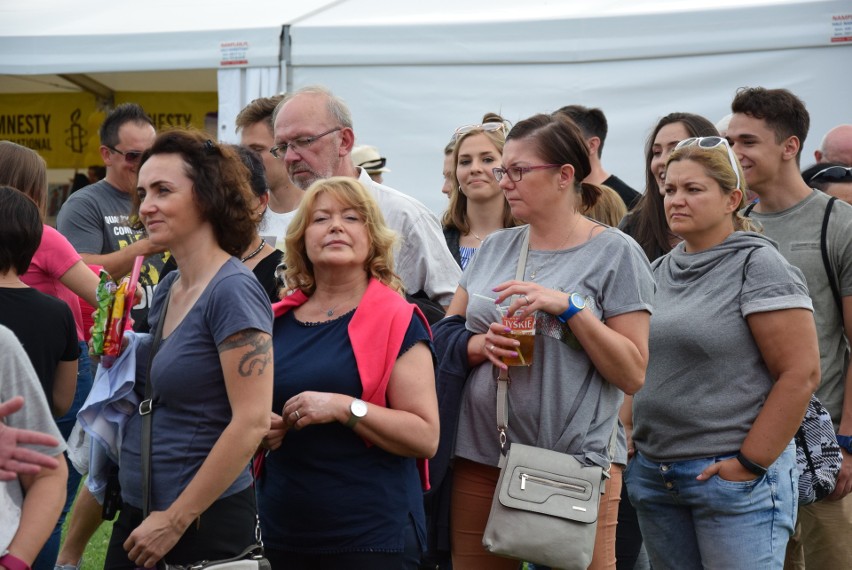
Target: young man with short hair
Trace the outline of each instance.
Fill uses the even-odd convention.
[[[799,173],[799,162],[803,144],[809,128],[809,115],[803,102],[788,90],[767,88],[740,88],[732,103],[733,116],[727,131],[727,137],[742,165],[748,187],[760,197],[749,216],[762,224],[766,235],[778,242],[781,254],[804,273],[813,303],[821,356],[821,383],[815,394],[831,414],[842,447],[843,463],[835,492],[823,501],[800,507],[796,531],[788,545],[785,568],[820,570],[831,568],[852,568],[852,483],[852,373],[849,369],[849,337],[852,331],[852,206],[838,201],[833,206],[828,224],[827,243],[831,274],[839,289],[840,301],[835,299],[821,253],[821,229],[829,196],[808,186]]]
[[[280,94],[275,96],[257,98],[240,111],[236,118],[236,128],[241,137],[240,144],[257,152],[262,158],[269,189],[269,201],[263,215],[259,230],[262,237],[274,247],[279,240],[282,244],[287,228],[301,202],[303,191],[291,181],[282,162],[274,158],[269,151],[273,144],[273,128],[272,121],[273,111],[285,95]]]
[[[633,208],[642,195],[619,178],[606,171],[602,166],[601,157],[608,130],[607,120],[602,110],[598,108],[590,108],[580,105],[569,105],[559,109],[555,114],[561,114],[571,119],[579,127],[588,146],[591,172],[583,181],[597,185],[606,185],[617,192],[629,210]]]

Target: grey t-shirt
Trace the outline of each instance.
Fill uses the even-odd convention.
[[[104,179],[83,188],[71,195],[61,208],[57,217],[57,230],[66,237],[78,253],[100,255],[113,253],[142,238],[145,234],[140,230],[131,229],[128,221],[132,206],[131,195],[121,192]],[[142,268],[138,290],[142,295],[142,300],[133,307],[134,330],[144,332],[148,330],[147,316],[150,302],[165,260],[163,253],[147,257]],[[117,279],[123,276],[112,276]]]
[[[814,308],[820,350],[821,370],[821,383],[815,394],[827,409],[837,427],[841,418],[844,393],[845,376],[849,360],[849,345],[844,333],[842,317],[832,293],[821,254],[820,245],[821,229],[826,205],[830,197],[815,189],[811,195],[789,209],[773,213],[760,213],[753,211],[748,216],[762,225],[767,236],[778,242],[780,252],[784,258],[803,272]],[[852,295],[852,206],[839,200],[834,203],[827,232],[827,242],[831,266],[842,297]]]
[[[748,433],[774,383],[745,319],[749,314],[795,308],[813,309],[801,272],[786,262],[768,238],[749,232],[735,232],[721,244],[701,252],[685,254],[683,242],[653,264],[657,287],[649,340],[650,358],[644,387],[634,395],[634,442],[638,451],[653,461],[676,461],[707,457],[736,452]],[[752,250],[745,270],[744,263]]]
[[[567,326],[552,315],[538,311],[533,363],[531,367],[510,368],[512,382],[509,392],[509,441],[568,452],[587,464],[608,466],[607,448],[616,416],[623,399],[622,391],[601,377]],[[609,228],[579,246],[559,251],[530,250],[524,279],[555,290],[578,293],[586,298],[587,309],[601,320],[635,311],[651,311],[653,280],[647,259],[634,241],[618,230]],[[468,293],[467,329],[482,334],[491,323],[501,321],[494,302],[476,296],[495,297],[493,287],[515,277],[521,245],[528,226],[499,230],[487,238],[463,274],[460,284]],[[496,429],[496,388],[494,367],[486,361],[471,372],[465,387],[454,455],[492,466],[497,466],[500,450]],[[574,417],[566,418],[588,373],[592,375],[588,392]]]
[[[0,402],[5,402],[16,396],[24,396],[25,402],[22,409],[0,421],[13,428],[33,430],[51,435],[59,441],[59,445],[55,447],[28,445],[26,447],[54,457],[60,454],[66,449],[66,445],[51,415],[46,398],[31,363],[19,341],[9,329],[0,324]],[[0,553],[5,551],[18,529],[23,501],[23,493],[18,478],[10,481],[0,481]]]
[[[268,296],[251,272],[235,258],[230,258],[222,267],[176,329],[163,339],[153,362],[151,374],[155,402],[152,429],[152,509],[162,510],[170,506],[195,475],[231,419],[232,415],[217,347],[230,336],[240,331],[254,329],[271,334],[272,314]],[[134,414],[127,420],[120,458],[120,480],[123,499],[137,508],[142,508],[141,473],[141,416]],[[137,391],[142,399],[151,336],[142,337],[137,354]],[[151,315],[152,327],[156,327],[166,292],[180,274],[177,269],[165,277],[155,296]],[[247,487],[252,480],[245,469],[221,496],[226,497]]]

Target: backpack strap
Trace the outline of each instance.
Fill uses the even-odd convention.
[[[831,197],[826,206],[821,228],[820,247],[824,266],[835,301],[842,315],[842,301],[838,285],[835,279],[831,266],[827,243],[827,233],[830,216],[834,203],[838,199],[835,197]],[[746,207],[742,213],[742,217],[748,217],[755,206],[757,202],[753,202]]]
[[[820,246],[824,266],[835,301],[842,315],[843,307],[840,292],[831,267],[827,244],[827,234],[829,219],[834,203],[838,199],[835,197],[831,197],[826,206],[821,229]]]

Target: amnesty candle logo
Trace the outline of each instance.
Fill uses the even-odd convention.
[[[81,115],[81,110],[78,108],[71,113],[70,120],[70,127],[64,130],[68,135],[65,140],[65,144],[73,153],[82,154],[85,150],[87,143],[88,131],[79,122]]]
[[[92,124],[92,119],[99,116],[94,95],[87,93],[18,93],[0,95],[0,139],[11,141],[38,152],[47,163],[48,168],[84,168],[87,162],[96,164],[86,151],[92,148],[92,132],[98,128],[99,120]]]

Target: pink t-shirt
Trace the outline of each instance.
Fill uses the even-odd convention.
[[[77,328],[78,340],[84,340],[82,318],[79,301],[77,295],[60,282],[60,278],[77,262],[81,260],[80,256],[66,238],[51,226],[45,225],[41,242],[26,273],[20,278],[24,283],[37,290],[65,301],[71,309]]]

